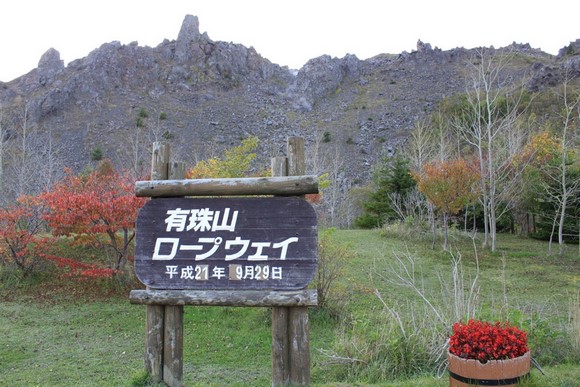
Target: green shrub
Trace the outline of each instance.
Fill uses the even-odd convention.
[[[174,134],[168,130],[165,130],[162,135],[161,137],[166,140],[170,140],[174,138]]]
[[[347,260],[354,254],[348,246],[332,237],[337,229],[329,228],[320,233],[318,244],[318,253],[317,270],[315,283],[318,299],[318,307],[335,311],[337,317],[346,300],[341,295],[336,293],[335,286],[337,281],[344,273],[344,267]]]
[[[380,224],[380,220],[378,216],[371,214],[367,213],[362,215],[355,219],[355,225],[360,228],[365,229],[372,229],[378,227]]]
[[[91,152],[90,156],[92,161],[101,161],[103,158],[103,152],[100,146],[96,146]]]
[[[141,108],[138,114],[138,117],[143,118],[144,118],[144,119],[149,117],[149,115],[145,108]]]
[[[419,321],[414,321],[410,318],[404,320],[402,327],[388,312],[384,310],[361,316],[356,321],[348,322],[342,325],[338,334],[339,339],[335,349],[336,353],[333,359],[340,359],[340,367],[335,369],[338,380],[361,383],[383,383],[387,380],[410,377],[431,372],[436,368],[439,360],[431,347],[439,345],[441,339],[445,337],[446,332],[436,332],[425,327],[419,327],[413,326]]]

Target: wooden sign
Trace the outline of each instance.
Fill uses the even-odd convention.
[[[139,280],[149,288],[158,289],[230,290],[234,289],[257,290],[293,290],[305,288],[313,278],[316,270],[317,244],[317,223],[315,211],[304,199],[297,197],[254,197],[250,198],[159,198],[150,200],[139,212],[136,228],[135,272]]]

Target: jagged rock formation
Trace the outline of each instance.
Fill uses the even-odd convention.
[[[287,135],[305,136],[309,148],[322,147],[320,154],[338,154],[349,162],[344,168],[345,184],[363,182],[369,178],[372,166],[385,151],[394,149],[405,140],[414,123],[434,110],[442,98],[464,91],[465,63],[477,56],[477,50],[461,48],[443,51],[419,40],[416,51],[396,55],[382,54],[364,61],[351,54],[338,59],[325,55],[310,60],[297,74],[262,57],[253,49],[242,45],[211,40],[207,33],[200,33],[198,17],[187,15],[176,40],[165,40],[156,47],[142,47],[136,42],[126,45],[116,42],[107,43],[65,67],[57,50],[51,48],[42,57],[37,68],[8,83],[0,82],[0,101],[6,128],[22,126],[22,112],[26,111],[27,125],[41,133],[50,133],[51,143],[59,152],[64,164],[80,170],[90,163],[90,152],[98,146],[108,158],[121,165],[132,162],[146,168],[149,158],[143,143],[164,138],[173,141],[175,157],[190,163],[218,152],[222,148],[238,144],[241,138],[253,134],[261,139],[261,158],[264,166],[283,149]],[[580,41],[575,41],[554,57],[522,43],[498,50],[512,50],[527,59],[519,67],[510,69],[515,75],[532,74],[527,87],[537,90],[557,84],[564,76],[580,76]],[[330,142],[318,142],[325,132],[329,133]]]

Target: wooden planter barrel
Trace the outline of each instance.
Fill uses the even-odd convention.
[[[531,363],[531,357],[529,351],[518,358],[503,360],[495,360],[489,361],[485,364],[473,359],[463,359],[448,352],[450,382],[450,387],[477,386],[516,386],[519,380],[529,374]]]

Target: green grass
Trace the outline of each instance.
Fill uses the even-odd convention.
[[[111,286],[101,282],[56,278],[52,272],[25,280],[19,280],[5,270],[0,275],[0,384],[23,386],[116,386],[143,385],[145,318],[145,307],[128,303],[128,291],[136,286]],[[313,386],[448,386],[444,365],[439,362],[441,378],[436,377],[437,368],[418,365],[415,360],[425,355],[417,352],[418,343],[401,341],[399,329],[374,292],[378,290],[387,304],[406,317],[412,308],[415,318],[422,315],[422,304],[413,290],[390,283],[395,255],[412,255],[415,259],[415,273],[423,291],[442,309],[447,293],[440,281],[448,281],[450,254],[430,247],[430,241],[384,237],[378,231],[343,230],[335,232],[336,243],[357,253],[344,265],[343,274],[334,290],[333,310],[311,310],[311,378]],[[493,254],[478,249],[480,268],[480,313],[482,317],[496,318],[504,314],[529,329],[533,357],[539,360],[546,374],[534,370],[526,386],[575,386],[580,378],[579,354],[573,350],[567,333],[570,305],[578,289],[580,274],[580,260],[574,247],[564,257],[548,256],[546,243],[501,234],[498,252]],[[184,381],[186,386],[271,386],[271,331],[269,310],[264,308],[208,307],[186,307],[184,321]],[[466,282],[475,274],[475,259],[471,240],[455,239],[452,252],[461,253]],[[351,363],[338,361],[338,357],[351,358]],[[417,318],[416,325],[425,324]]]

